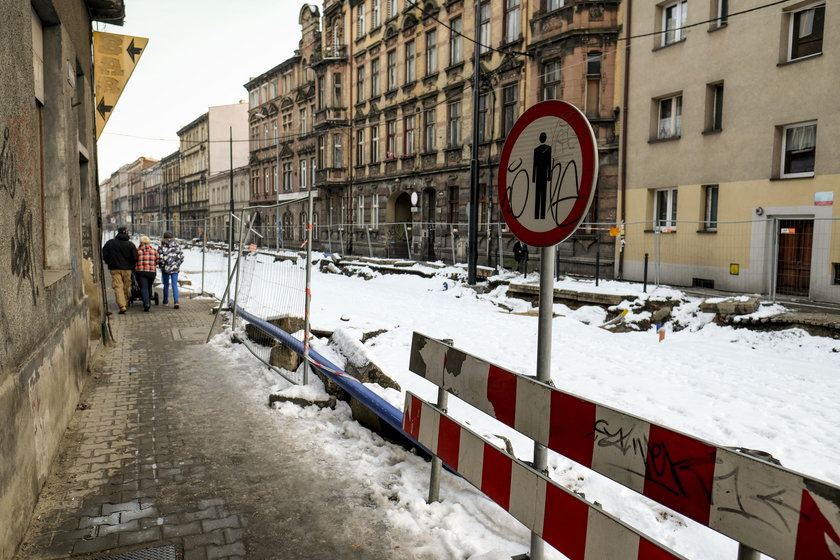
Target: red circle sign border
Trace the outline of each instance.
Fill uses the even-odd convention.
[[[585,116],[576,106],[563,101],[552,100],[541,102],[529,108],[515,123],[507,137],[500,158],[498,177],[498,188],[500,209],[506,222],[516,237],[529,245],[536,247],[544,247],[557,244],[568,238],[579,226],[586,214],[593,198],[598,169],[597,146],[594,134]],[[566,122],[574,132],[580,145],[582,159],[579,197],[569,214],[561,221],[566,224],[544,232],[536,232],[526,228],[510,213],[507,195],[507,167],[512,150],[522,132],[534,121],[543,117],[556,117]]]

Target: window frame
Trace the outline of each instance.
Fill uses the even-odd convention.
[[[658,233],[675,233],[677,230],[678,189],[674,186],[669,188],[657,189],[654,192],[654,208],[653,221],[654,231]],[[660,217],[662,216],[661,200],[664,195],[665,201],[665,218]]]
[[[452,100],[447,103],[447,148],[458,148],[462,146],[461,129],[461,120],[462,114],[461,99]]]
[[[416,152],[416,114],[411,114],[404,116],[403,121],[404,126],[403,129],[403,156],[413,156]]]
[[[814,3],[788,12],[788,31],[787,62],[793,62],[821,55],[823,52],[825,37],[825,8],[826,4],[824,1]],[[822,14],[819,20],[821,26],[819,39],[820,43],[818,52],[813,52],[799,55],[794,57],[793,51],[797,18],[803,13],[811,10],[815,10],[815,17],[814,22],[817,22],[816,13],[817,10],[821,10]]]
[[[507,136],[510,131],[513,127],[518,117],[517,107],[519,103],[519,92],[518,83],[514,83],[503,86],[502,91],[502,128],[503,136]],[[513,92],[514,95],[508,96],[509,92]]]
[[[719,192],[719,185],[714,184],[704,185],[704,204],[703,231],[712,232],[716,232],[718,224]]]
[[[365,128],[361,128],[356,131],[357,138],[356,139],[357,148],[356,155],[356,161],[355,163],[357,167],[363,166],[365,163],[365,152],[364,148],[365,144]]]
[[[424,124],[423,122],[424,130],[424,139],[423,146],[424,152],[429,153],[435,151],[436,121],[436,113],[435,108],[428,108],[423,111]]]
[[[463,62],[464,62],[463,51],[462,19],[459,15],[449,21],[450,36],[449,43],[449,65],[454,66]]]
[[[519,41],[522,37],[521,21],[522,17],[522,0],[504,0],[504,43],[507,44]]]
[[[815,177],[816,161],[817,131],[817,120],[801,122],[785,125],[781,127],[781,137],[780,156],[779,177],[784,179],[801,178]],[[787,155],[788,131],[799,128],[804,128],[807,127],[814,127],[814,146],[807,150],[814,153],[811,159],[813,162],[811,171],[791,172],[786,172],[785,170],[788,159]],[[799,152],[806,151],[800,149]]]
[[[432,29],[425,33],[426,61],[426,76],[436,74],[438,66],[437,55],[437,29]]]
[[[483,0],[479,5],[479,22],[480,20],[478,41],[479,45],[479,54],[482,55],[490,51],[491,37],[491,28],[492,14],[490,2],[489,0]]]
[[[676,0],[678,1],[663,5],[661,9],[662,18],[661,23],[661,46],[663,47],[678,43],[686,39],[684,30],[687,20],[687,8],[688,0]],[[677,18],[675,18],[675,27],[669,28],[668,10],[674,7],[677,11]]]
[[[356,67],[357,95],[357,102],[362,102],[366,98],[364,97],[365,91],[364,85],[365,83],[365,65],[360,65]]]
[[[405,83],[409,84],[416,81],[416,44],[414,39],[405,42]]]
[[[371,98],[376,97],[380,95],[380,60],[378,57],[371,60]]]
[[[391,49],[386,54],[386,91],[392,91],[397,89],[397,60],[396,49]]]
[[[681,123],[683,100],[682,92],[681,93],[657,99],[657,115],[655,137],[658,140],[675,140],[681,138]],[[672,116],[670,117],[671,125],[667,128],[671,129],[663,135],[663,104],[666,102],[671,102],[672,111],[671,109]]]
[[[370,164],[378,164],[380,160],[379,139],[379,124],[371,125],[370,156]]]
[[[396,158],[396,147],[397,123],[396,119],[388,119],[386,122],[386,160],[392,160]]]

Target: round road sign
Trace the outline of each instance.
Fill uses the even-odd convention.
[[[528,245],[542,247],[557,244],[569,237],[578,227],[586,215],[594,195],[598,172],[598,152],[593,130],[583,113],[573,105],[562,101],[545,101],[532,106],[514,124],[503,147],[499,168],[499,198],[502,215],[514,234]]]

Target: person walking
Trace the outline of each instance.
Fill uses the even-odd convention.
[[[173,306],[175,309],[179,309],[179,302],[178,279],[180,267],[184,260],[183,252],[180,246],[174,239],[170,232],[165,232],[159,249],[160,265],[162,274],[163,292],[163,305],[168,305],[168,296],[170,284],[172,292]]]
[[[140,245],[137,251],[138,258],[135,268],[135,276],[138,280],[145,313],[150,310],[151,297],[153,285],[159,260],[159,256],[157,250],[151,246],[151,240],[146,236],[140,237]]]
[[[105,243],[102,250],[102,256],[111,274],[112,284],[120,314],[124,314],[131,297],[131,275],[138,258],[137,247],[131,242],[126,226],[118,227],[116,236]]]
[[[523,274],[527,274],[528,249],[527,245],[518,240],[514,243],[513,248],[514,258],[517,263],[517,270]]]

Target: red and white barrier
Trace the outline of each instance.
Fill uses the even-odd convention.
[[[513,373],[418,333],[414,333],[410,361],[411,370],[537,442],[743,544],[779,560],[840,560],[840,488],[684,434],[556,389],[527,377]]]
[[[649,539],[633,529],[499,449],[413,394],[407,392],[403,423],[403,429],[527,527],[572,560],[676,560],[684,557]]]

